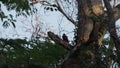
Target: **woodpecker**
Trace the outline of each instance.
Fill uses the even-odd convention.
[[[64,33],[62,37],[65,42],[69,42],[68,38]]]

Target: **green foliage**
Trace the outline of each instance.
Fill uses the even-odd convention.
[[[14,10],[14,9],[18,12],[20,12],[24,10],[29,10],[30,8],[28,0],[1,0],[1,1],[7,8],[7,10]]]
[[[11,23],[14,28],[16,27],[15,24],[16,20],[13,16],[12,14],[6,15],[6,13],[4,11],[7,9],[8,12],[12,10],[15,10],[16,16],[16,17],[22,15],[27,17],[27,16],[32,14],[36,12],[37,10],[34,8],[32,8],[32,4],[31,6],[29,2],[31,1],[27,0],[0,0],[0,18],[3,23],[3,25],[5,28],[9,26]],[[6,9],[2,9],[3,5]]]
[[[58,65],[59,61],[63,58],[66,53],[66,49],[65,51],[63,48],[56,44],[54,44],[49,41],[43,42],[45,43],[41,42],[37,42],[37,40],[33,42],[36,42],[36,45],[34,45],[30,46],[34,49],[31,49],[30,53],[33,58],[34,56],[34,59],[31,59],[31,61],[41,63],[39,64],[44,64],[50,67],[51,68],[53,68]],[[35,60],[35,58],[39,59],[40,60]]]
[[[24,65],[25,67],[26,68],[28,67],[29,68],[28,66],[33,64],[36,65],[45,66],[51,68],[55,68],[60,63],[60,59],[61,61],[65,55],[67,51],[61,47],[57,44],[52,43],[49,41],[42,42],[38,40],[31,41],[27,41],[24,39],[0,39],[1,44],[0,45],[1,45],[0,48],[4,49],[1,51],[5,58],[6,58],[7,64],[9,64],[10,68],[21,68],[21,65]]]
[[[44,67],[42,68],[46,67],[53,68],[57,68],[58,64],[62,61],[67,53],[67,51],[63,48],[57,44],[53,43],[49,40],[43,41],[37,40],[39,39],[28,41],[25,39],[0,39],[0,49],[1,47],[0,54],[1,52],[4,56],[7,62],[7,63],[10,67],[11,68],[31,68],[28,66],[37,66],[38,68],[42,66]],[[113,67],[111,68],[118,67],[117,62],[117,57],[115,51],[117,50],[114,47],[113,40],[112,42],[111,38],[108,38],[104,40],[103,44],[99,50],[99,54],[97,56],[99,57],[95,58],[93,57],[95,56],[92,51],[93,50],[88,50],[92,48],[86,48],[86,46],[82,47],[85,49],[81,50],[80,51],[81,55],[77,57],[79,58],[73,61],[76,61],[81,60],[78,62],[81,62],[80,67],[89,68],[87,67],[91,68],[95,68],[93,67],[97,68],[101,67],[102,68],[108,68]],[[79,59],[80,56],[83,59]],[[25,67],[20,67],[23,66]]]

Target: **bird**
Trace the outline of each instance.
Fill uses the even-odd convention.
[[[69,42],[68,38],[65,33],[64,35],[63,33],[62,38],[65,42]]]

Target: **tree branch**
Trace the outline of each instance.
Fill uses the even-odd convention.
[[[117,5],[117,6],[113,8],[114,16],[116,22],[119,18],[120,20],[120,4]]]
[[[113,8],[114,7],[116,6],[116,0],[114,0]]]
[[[59,0],[55,0],[55,3],[56,1],[57,5],[56,4],[52,4],[47,1],[35,1],[33,0],[31,4],[41,3],[43,5],[56,7],[68,20],[76,26],[76,22],[69,16],[64,12],[58,1]]]
[[[103,0],[107,9],[107,11],[109,22],[107,23],[108,25],[108,30],[110,34],[110,38],[111,37],[115,44],[116,49],[116,53],[118,57],[118,62],[120,66],[120,40],[117,35],[115,23],[115,20],[112,7],[111,8],[110,4],[108,0]]]
[[[64,41],[52,32],[49,31],[48,34],[49,37],[55,42],[59,44],[68,50],[70,50],[74,47],[72,45],[67,42]]]
[[[59,3],[58,0],[55,0],[57,4],[57,6],[56,6],[61,13],[71,22],[76,26],[76,22],[64,12]]]

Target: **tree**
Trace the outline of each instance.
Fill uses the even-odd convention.
[[[47,10],[52,9],[54,9],[49,7],[54,7],[64,15],[70,22],[74,24],[76,28],[75,29],[75,34],[74,39],[75,37],[74,44],[70,44],[70,43],[65,41],[62,39],[57,35],[52,32],[48,32],[48,36],[55,42],[59,44],[69,51],[68,55],[66,57],[62,63],[61,62],[60,68],[78,68],[82,67],[87,68],[110,68],[110,65],[108,66],[102,62],[102,58],[99,57],[104,56],[100,54],[100,49],[102,44],[103,38],[107,30],[110,34],[110,37],[113,41],[114,45],[116,49],[115,54],[116,52],[117,58],[117,62],[120,66],[120,45],[119,47],[120,41],[118,36],[117,36],[115,23],[120,17],[120,4],[116,5],[116,0],[114,0],[114,6],[110,5],[110,1],[108,0],[103,0],[103,3],[102,0],[67,0],[62,1],[60,0],[54,0],[55,3],[54,4],[49,1],[39,0],[34,0],[33,4],[38,2],[42,4],[47,6]],[[77,7],[76,8],[78,12],[77,13],[77,21],[74,20],[70,15],[65,12],[65,8],[63,6],[66,2],[70,4],[72,3],[76,4]],[[67,8],[72,8],[70,7],[69,7]],[[70,11],[71,10],[67,9],[68,10]],[[103,5],[104,3],[104,7]],[[106,7],[106,11],[105,9]],[[96,65],[97,64],[99,65]]]
[[[112,6],[110,5],[110,1],[108,0],[103,0],[103,3],[102,0],[32,0],[32,3],[30,4],[28,0],[25,1],[25,0],[18,1],[14,0],[10,0],[4,1],[6,0],[1,0],[2,3],[8,7],[8,11],[9,10],[15,9],[19,13],[26,11],[26,12],[29,16],[29,12],[30,6],[36,3],[40,3],[43,5],[45,5],[45,9],[48,10],[55,11],[57,10],[63,14],[75,27],[74,35],[74,39],[72,44],[68,42],[67,42],[63,39],[62,39],[57,35],[50,31],[49,33],[48,31],[48,36],[56,43],[62,46],[67,50],[68,50],[68,53],[65,58],[63,62],[62,61],[59,67],[62,68],[110,68],[114,62],[115,63],[118,65],[120,65],[120,45],[119,47],[120,42],[119,38],[117,35],[115,23],[120,17],[120,4],[115,5],[116,0],[114,0],[114,5]],[[110,42],[114,42],[111,44],[109,43],[109,47],[105,47],[102,45],[109,42],[107,41],[108,40],[103,41],[103,38],[107,31],[109,32],[110,36],[110,38],[108,39]],[[1,12],[1,21],[2,19],[7,17],[4,14],[4,12]],[[70,12],[68,11],[73,10]],[[102,5],[104,4],[105,6]],[[76,18],[74,17],[77,16]],[[115,51],[114,49],[115,46]],[[25,15],[24,13],[23,15]],[[13,25],[14,27],[14,24]]]

